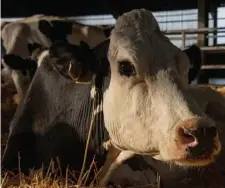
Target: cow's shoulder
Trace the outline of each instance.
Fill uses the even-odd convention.
[[[22,31],[24,32],[25,30],[29,30],[29,28],[28,24],[21,22],[11,22],[6,24],[5,23],[4,28],[3,26],[1,33],[2,31],[2,36],[3,38],[5,34],[6,35],[9,31],[15,31],[13,32],[18,31]]]
[[[8,24],[12,22],[2,21],[1,22],[1,30]]]

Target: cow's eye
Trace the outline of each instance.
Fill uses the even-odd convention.
[[[128,61],[121,61],[123,62],[119,62],[119,71],[121,75],[124,75],[128,77],[137,75],[136,74],[136,73],[134,65],[133,65]]]

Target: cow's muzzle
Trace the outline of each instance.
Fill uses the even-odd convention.
[[[221,148],[221,144],[218,137],[217,128],[213,125],[211,125],[211,122],[206,119],[202,118],[193,118],[186,121],[185,121],[177,127],[176,132],[176,140],[178,148],[184,152],[185,153],[184,157],[185,158],[180,160],[192,166],[204,166],[212,162],[214,157],[217,156],[220,152]]]

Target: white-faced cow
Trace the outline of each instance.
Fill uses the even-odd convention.
[[[1,27],[2,33],[1,37],[2,43],[2,47],[3,51],[5,51],[2,57],[2,79],[6,82],[10,80],[11,82],[13,81],[17,90],[19,98],[21,99],[26,91],[32,78],[29,73],[36,69],[37,65],[21,64],[20,58],[27,59],[36,48],[41,46],[47,48],[49,48],[52,43],[58,40],[63,40],[67,41],[72,44],[79,44],[80,41],[86,41],[91,48],[103,41],[109,35],[111,28],[103,29],[92,26],[83,25],[75,22],[63,17],[49,16],[40,15],[36,15],[14,22],[2,23]]]
[[[221,145],[215,124],[211,118],[207,117],[191,95],[187,90],[188,82],[188,72],[190,64],[186,56],[163,35],[156,20],[151,13],[145,10],[135,10],[125,14],[117,20],[115,27],[111,34],[108,57],[110,64],[111,75],[109,87],[105,90],[103,101],[103,106],[105,126],[109,134],[110,140],[110,144],[122,151],[118,155],[111,164],[107,162],[107,170],[103,172],[103,181],[107,179],[111,172],[124,161],[136,154],[149,155],[159,158],[162,160],[182,166],[205,166],[212,163],[212,159],[220,153]]]
[[[104,183],[111,179],[114,171],[122,167],[125,162],[134,171],[146,169],[150,169],[148,163],[159,171],[165,183],[165,187],[181,187],[196,185],[204,186],[205,179],[212,182],[215,178],[210,177],[212,172],[221,176],[224,165],[217,169],[217,162],[213,161],[220,152],[221,146],[215,122],[206,115],[192,93],[188,88],[188,75],[190,71],[190,64],[196,56],[200,57],[200,50],[195,45],[192,49],[197,53],[188,53],[188,49],[184,52],[172,44],[159,29],[158,23],[150,12],[144,9],[130,11],[121,16],[117,21],[110,38],[92,50],[83,42],[80,47],[62,41],[54,43],[49,50],[49,61],[43,62],[37,71],[24,99],[18,108],[10,126],[10,134],[2,162],[3,168],[10,169],[16,168],[18,163],[18,150],[21,158],[20,166],[23,172],[28,172],[29,168],[40,168],[42,164],[48,165],[51,158],[59,157],[61,169],[65,170],[67,166],[79,171],[82,165],[86,143],[89,142],[85,168],[88,168],[94,156],[100,167],[103,163],[106,174],[100,176]],[[110,140],[113,147],[117,148],[107,152],[103,146]],[[225,179],[219,178],[211,185],[215,187],[223,185]],[[165,163],[151,159],[152,156],[167,162]],[[175,173],[171,173],[169,167],[174,164]],[[225,155],[220,155],[219,161],[223,161]],[[116,149],[116,156],[109,155]],[[108,50],[108,62],[105,58]],[[191,177],[187,182],[185,177]],[[144,159],[141,155],[147,155]],[[186,168],[195,166],[197,168]],[[224,147],[224,140],[221,140]],[[195,54],[194,58],[190,56]]]

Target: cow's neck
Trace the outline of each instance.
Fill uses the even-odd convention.
[[[85,142],[90,136],[90,138],[89,147],[96,148],[98,152],[102,152],[101,148],[101,144],[105,141],[108,140],[108,133],[105,128],[104,122],[103,103],[103,95],[105,91],[108,86],[108,81],[104,81],[107,79],[100,74],[96,76],[95,75],[91,84],[90,92],[88,95],[87,99],[82,105],[80,109],[81,109],[79,113],[78,119],[82,119],[82,122],[78,121],[82,126],[76,125],[80,128],[80,132],[82,132],[85,134],[80,134],[84,136],[83,138]],[[82,118],[85,117],[87,118]]]

